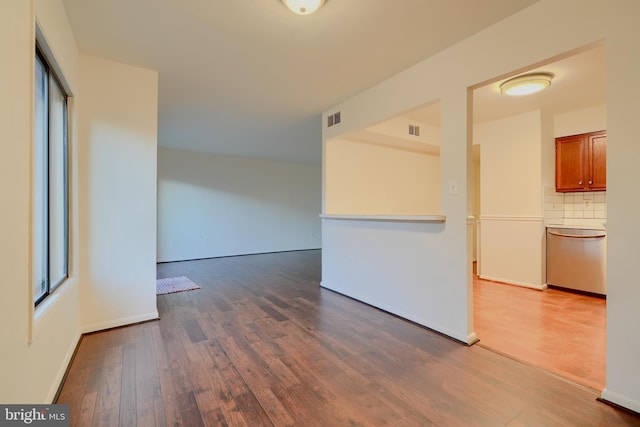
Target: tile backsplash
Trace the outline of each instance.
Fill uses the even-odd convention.
[[[564,209],[565,205],[564,200],[565,195],[562,193],[556,193],[555,188],[551,187],[544,187],[544,218],[547,223],[558,224],[562,224],[564,219]]]
[[[561,224],[566,220],[606,220],[607,209],[606,200],[606,191],[590,192],[560,193],[556,193],[554,188],[548,187],[544,189],[544,215],[546,223],[555,224]]]
[[[564,218],[577,219],[606,219],[606,192],[602,192],[591,192],[569,193],[564,193]]]

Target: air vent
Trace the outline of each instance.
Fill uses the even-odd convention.
[[[418,136],[420,135],[420,127],[416,125],[411,125],[410,123],[409,128],[409,135]]]
[[[332,114],[327,117],[327,127],[331,127],[337,125],[341,123],[341,112],[339,111],[333,114]]]

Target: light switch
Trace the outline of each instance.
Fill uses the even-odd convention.
[[[448,183],[448,194],[451,195],[457,195],[459,190],[458,187],[458,181],[456,180],[450,180]]]

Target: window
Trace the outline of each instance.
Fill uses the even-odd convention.
[[[35,106],[33,200],[33,269],[34,302],[36,306],[68,277],[68,155],[67,132],[67,96],[40,49],[36,47],[35,62]]]

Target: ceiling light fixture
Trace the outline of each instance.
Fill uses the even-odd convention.
[[[542,90],[549,87],[554,76],[552,73],[541,72],[537,73],[533,73],[521,75],[507,80],[500,85],[500,92],[507,95],[511,95],[515,96],[531,94]]]
[[[293,12],[300,15],[308,15],[313,13],[319,9],[323,4],[325,0],[282,0],[285,6]]]

